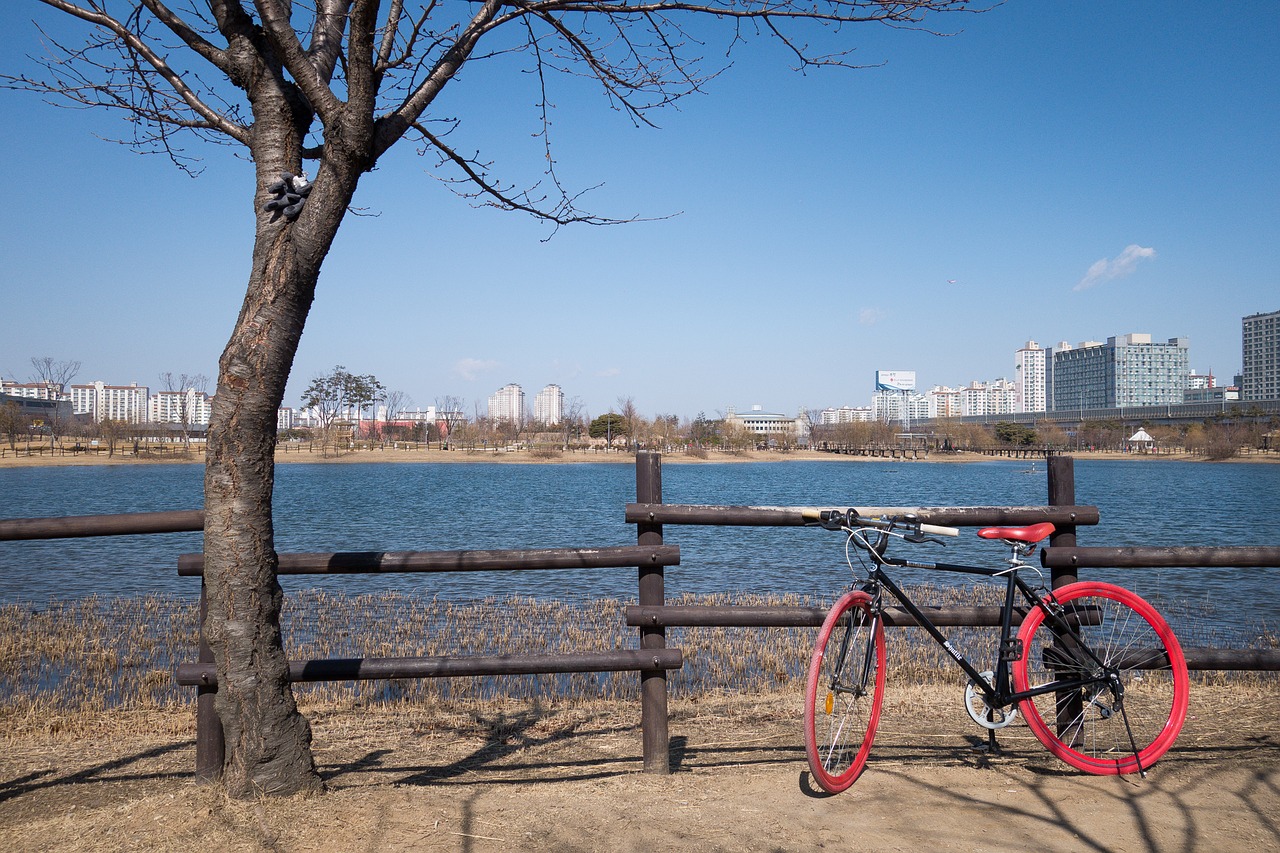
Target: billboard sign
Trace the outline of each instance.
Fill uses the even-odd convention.
[[[904,392],[916,390],[916,371],[888,370],[876,370],[875,391],[899,391]]]

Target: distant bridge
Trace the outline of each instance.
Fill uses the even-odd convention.
[[[1208,403],[1192,403],[1137,407],[1070,409],[1041,412],[996,414],[947,419],[964,423],[994,424],[1000,422],[1034,425],[1044,421],[1060,424],[1074,424],[1089,420],[1114,420],[1126,423],[1154,423],[1177,424],[1202,422],[1209,419],[1245,419],[1250,420],[1280,416],[1280,400],[1221,401]],[[918,422],[919,425],[937,423],[931,420]]]

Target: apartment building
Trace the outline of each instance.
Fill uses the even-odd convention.
[[[961,416],[984,416],[1010,414],[1017,411],[1017,387],[1015,382],[1003,377],[991,382],[974,381],[958,392]]]
[[[869,422],[874,419],[871,407],[856,407],[845,406],[837,408],[830,407],[821,411],[819,415],[819,423],[823,425],[832,425],[846,423]]]
[[[536,396],[534,402],[534,419],[538,424],[551,425],[559,424],[564,418],[564,392],[558,384],[547,384]]]
[[[6,394],[10,396],[28,399],[51,400],[56,400],[60,398],[57,385],[53,383],[38,382],[26,383],[18,383],[0,378],[0,394]]]
[[[1280,311],[1247,316],[1242,319],[1242,368],[1240,395],[1242,400],[1269,400],[1280,399]]]
[[[185,422],[188,426],[208,426],[211,416],[211,397],[192,388],[181,391],[160,391],[150,397],[148,407],[148,413],[150,422],[181,424]]]
[[[90,415],[95,422],[114,420],[129,423],[143,423],[147,421],[149,410],[149,388],[132,383],[126,386],[118,385],[107,385],[103,380],[84,385],[70,385],[69,390],[73,412],[77,415]]]
[[[928,396],[911,391],[879,390],[873,395],[872,402],[873,419],[887,423],[900,423],[906,425],[930,418],[930,408]]]
[[[960,394],[960,389],[946,386],[935,386],[926,393],[929,409],[929,417],[932,419],[961,417],[962,412]]]
[[[509,383],[497,391],[488,398],[488,416],[493,421],[507,421],[521,426],[524,422],[525,400],[525,393],[520,385],[515,383]]]
[[[1046,390],[1046,352],[1035,340],[1030,340],[1015,353],[1015,374],[1014,383],[1016,390],[1014,412],[1041,412],[1046,410],[1047,403]]]

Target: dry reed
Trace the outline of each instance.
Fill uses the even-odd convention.
[[[42,609],[20,604],[0,605],[0,734],[63,726],[76,714],[97,714],[104,710],[144,713],[192,707],[195,691],[175,685],[172,673],[177,664],[196,659],[197,603],[164,596],[55,602]],[[292,659],[560,653],[635,648],[638,633],[624,624],[622,601],[609,599],[572,601],[508,598],[455,602],[392,592],[353,596],[313,590],[287,596],[282,618],[287,654]],[[635,701],[639,694],[635,673],[573,673],[569,674],[310,683],[294,685],[301,704],[308,707],[450,705],[464,708],[478,703]],[[669,628],[667,644],[684,650],[685,667],[668,675],[671,694],[676,699],[710,693],[771,694],[801,691],[815,635],[814,628]],[[921,630],[889,630],[889,676],[896,685],[963,685],[963,675]],[[981,587],[914,587],[911,594],[923,605],[998,604],[1000,589]],[[671,604],[793,605],[826,606],[831,601],[811,596],[718,595],[669,598]],[[982,663],[991,656],[993,629],[949,629],[954,643]],[[1274,684],[1275,674],[1207,673],[1196,677],[1209,684],[1240,678]],[[1275,648],[1276,633],[1265,628],[1244,633],[1245,646]]]

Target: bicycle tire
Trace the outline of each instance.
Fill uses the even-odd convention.
[[[1115,689],[1102,682],[1022,700],[1019,707],[1033,734],[1052,754],[1076,768],[1096,775],[1116,775],[1148,770],[1170,747],[1178,737],[1188,709],[1189,682],[1185,660],[1178,640],[1164,618],[1146,601],[1124,588],[1100,582],[1076,582],[1056,590],[1053,596],[1068,617],[1081,614],[1078,636],[1106,667],[1113,668],[1120,685],[1120,702]],[[1068,640],[1058,644],[1041,608],[1032,608],[1018,634],[1024,648],[1013,669],[1015,689],[1020,692],[1075,674],[1086,676],[1097,670],[1096,664]]]
[[[830,610],[820,630],[808,671],[805,704],[805,737],[806,755],[811,773],[821,788],[830,793],[839,793],[853,784],[865,766],[879,721],[885,678],[885,642],[882,622],[871,614],[871,598],[866,592],[852,591],[841,598]]]

